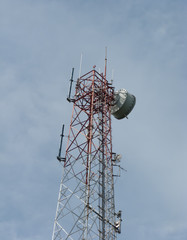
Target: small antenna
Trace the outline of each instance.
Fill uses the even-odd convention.
[[[106,80],[107,67],[107,47],[105,47],[105,78]]]
[[[64,123],[62,126],[62,132],[60,136],[61,136],[60,144],[59,153],[57,157],[57,161],[58,159],[61,163],[61,161],[66,161],[64,160],[66,159],[61,157],[62,146],[64,135]]]
[[[70,81],[70,84],[69,95],[67,99],[70,103],[72,101],[71,96],[71,92],[73,80],[74,68],[72,68],[72,73]]]
[[[114,78],[114,69],[112,69],[112,75],[111,84],[113,84]]]
[[[81,52],[80,63],[79,74],[79,78],[80,80],[82,66],[82,60],[83,54]]]

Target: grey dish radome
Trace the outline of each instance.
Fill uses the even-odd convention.
[[[114,93],[114,100],[111,105],[111,114],[117,119],[122,119],[128,116],[129,113],[131,112],[135,105],[136,101],[136,100],[135,96],[129,93],[128,92],[128,91],[124,89],[120,89]]]

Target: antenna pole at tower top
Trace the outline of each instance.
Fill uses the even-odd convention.
[[[105,47],[105,73],[104,74],[106,80],[107,68],[107,47]]]

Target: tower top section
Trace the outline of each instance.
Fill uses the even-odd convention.
[[[76,84],[74,97],[72,99],[71,96],[71,92],[73,80],[74,67],[72,70],[72,73],[70,81],[70,84],[69,97],[66,99],[70,102],[78,103],[82,99],[84,99],[84,97],[89,95],[93,90],[94,92],[94,98],[99,99],[102,101],[102,97],[105,92],[107,91],[109,95],[107,103],[108,106],[110,106],[111,114],[117,119],[122,119],[128,116],[135,106],[136,100],[135,96],[131,94],[125,89],[121,89],[117,91],[114,91],[114,86],[113,88],[112,83],[109,83],[106,78],[106,71],[105,69],[105,74],[101,73],[98,73],[96,69],[96,65],[94,65],[92,70],[78,78]]]

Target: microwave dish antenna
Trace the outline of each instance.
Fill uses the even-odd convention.
[[[134,95],[130,94],[127,90],[123,89],[117,90],[119,91],[114,92],[114,99],[112,103],[111,110],[111,114],[117,119],[122,119],[128,116],[129,113],[131,112],[135,105],[136,101],[136,99]]]

